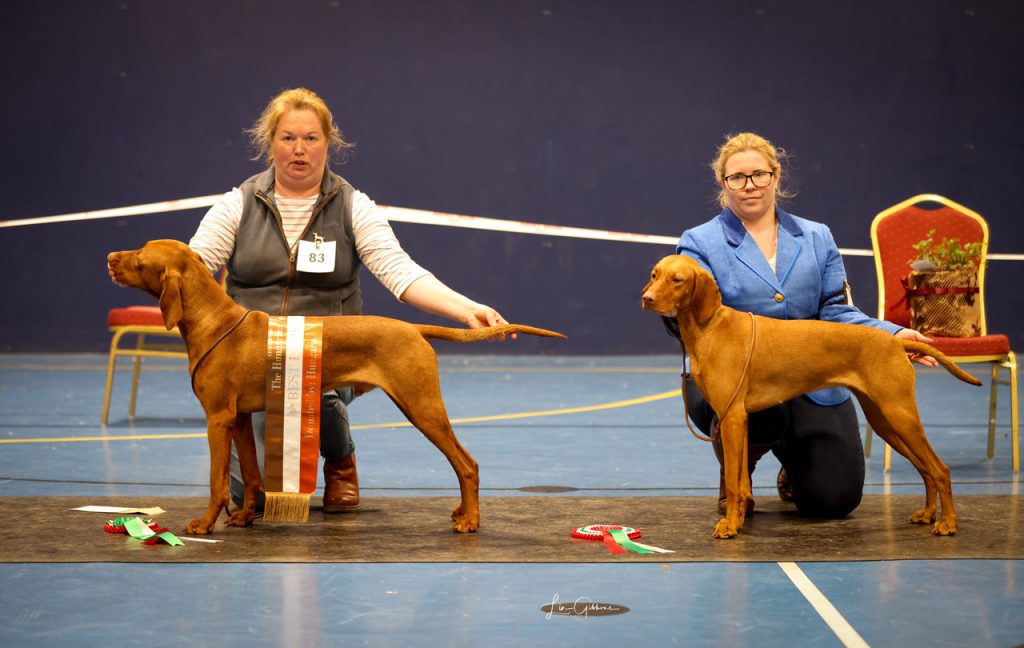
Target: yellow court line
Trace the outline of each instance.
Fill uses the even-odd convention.
[[[674,390],[639,398],[597,405],[519,413],[454,419],[450,420],[452,424],[515,419],[544,416],[549,416],[596,411],[636,405],[665,399],[680,395],[680,389]],[[411,427],[411,422],[377,424],[358,426],[352,426],[352,429],[368,429],[398,427]]]
[[[677,389],[648,396],[602,404],[558,409],[465,418],[451,420],[451,424],[518,419],[532,417],[550,416],[597,411],[648,403],[680,396],[680,390]],[[182,439],[205,438],[207,433],[196,433],[108,436],[72,437],[58,437],[31,439],[0,439],[0,444],[29,443],[51,443],[103,441]],[[412,427],[409,422],[399,422],[351,426],[352,430],[404,427]]]
[[[207,436],[205,432],[198,433],[161,434],[139,435],[99,436],[79,437],[57,437],[26,439],[0,439],[0,444],[43,443],[83,442],[104,441],[147,440],[180,439],[203,438]]]
[[[680,372],[680,367],[513,367],[445,367],[440,367],[441,373],[451,372],[482,373],[655,373]],[[107,371],[107,364],[5,364],[0,361],[0,371]],[[148,364],[146,371],[186,371],[187,367],[177,362],[173,364]],[[117,371],[128,371],[132,368],[126,364],[117,368]]]

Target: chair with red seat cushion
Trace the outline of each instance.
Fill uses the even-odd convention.
[[[909,305],[902,282],[911,270],[908,262],[918,254],[912,245],[926,238],[931,230],[935,230],[935,240],[958,238],[961,243],[982,242],[978,281],[981,316],[979,336],[961,338],[935,337],[932,345],[959,363],[988,363],[991,367],[991,384],[988,429],[988,459],[994,456],[996,413],[998,386],[1004,384],[1010,386],[1012,466],[1015,473],[1019,470],[1017,364],[1006,335],[988,333],[985,312],[985,275],[989,236],[987,224],[979,214],[945,197],[934,194],[923,194],[912,197],[879,213],[872,222],[871,233],[878,283],[879,318],[907,327],[911,326]],[[884,469],[889,470],[891,463],[891,448],[885,447]],[[865,440],[865,452],[869,457],[872,432],[869,426]],[[1000,379],[1000,369],[1008,369],[1008,379]],[[938,204],[938,208],[923,209],[922,203]]]
[[[160,309],[155,306],[133,306],[125,308],[115,308],[108,312],[108,327],[114,335],[111,342],[108,360],[108,368],[101,420],[102,424],[107,425],[116,359],[123,356],[133,357],[133,371],[129,410],[129,418],[134,418],[142,357],[188,358],[177,327],[167,331]],[[122,337],[135,335],[135,345],[122,348],[120,344]],[[147,340],[147,336],[164,338],[164,343],[153,343]],[[176,339],[177,343],[167,338]]]

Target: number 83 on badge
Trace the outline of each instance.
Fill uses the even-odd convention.
[[[322,273],[334,272],[335,264],[336,241],[325,241],[323,237],[314,232],[314,241],[299,240],[298,255],[296,269],[301,272]]]

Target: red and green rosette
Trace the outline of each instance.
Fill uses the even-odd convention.
[[[571,533],[573,538],[594,541],[601,540],[612,554],[622,555],[631,552],[642,554],[665,553],[673,553],[673,551],[640,543],[633,541],[641,537],[641,533],[637,528],[621,525],[595,524],[574,529]]]
[[[145,519],[137,517],[123,517],[110,520],[104,525],[104,531],[109,533],[126,534],[147,544],[155,544],[159,542],[164,542],[172,546],[184,546],[184,543],[166,528],[162,528],[160,524],[151,519]]]

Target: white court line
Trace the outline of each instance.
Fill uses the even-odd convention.
[[[870,648],[864,640],[794,562],[779,562],[778,564],[797,588],[814,608],[841,642],[848,648]]]
[[[390,221],[526,234],[675,246],[678,242],[678,237],[561,226],[522,221],[488,218],[390,206],[378,205]],[[89,211],[43,217],[7,220],[0,221],[0,228],[135,216],[209,207],[221,199],[222,194],[136,205],[112,209]],[[839,248],[840,255],[873,257],[873,252],[868,249]],[[988,260],[1024,260],[1024,254],[987,254]]]

